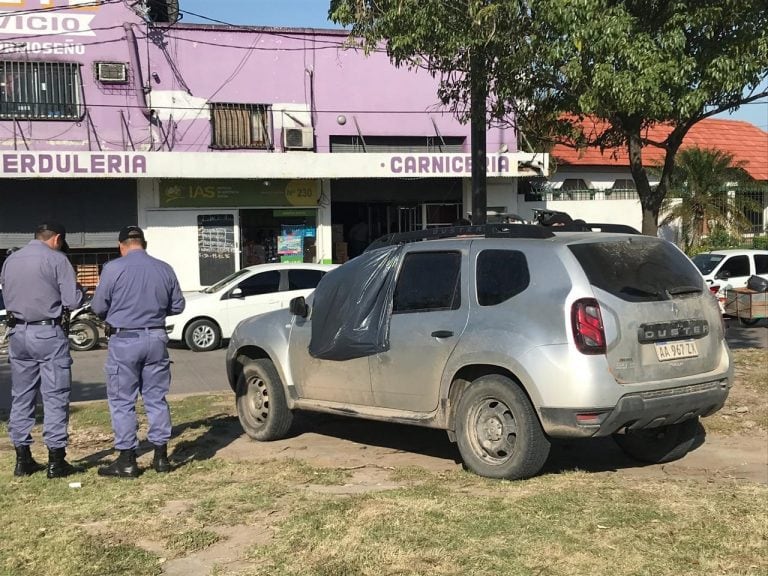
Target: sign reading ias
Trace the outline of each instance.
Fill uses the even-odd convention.
[[[294,206],[317,207],[320,196],[320,181],[307,179],[283,180],[231,180],[211,179],[209,180],[160,180],[160,207],[237,207],[254,206],[289,207]]]

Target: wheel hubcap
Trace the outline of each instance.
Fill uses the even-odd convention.
[[[474,413],[472,431],[472,440],[478,449],[478,453],[488,462],[498,464],[505,462],[511,458],[515,447],[517,428],[515,421],[510,409],[502,402],[496,399],[485,399],[476,409]]]
[[[214,337],[214,332],[212,328],[208,326],[199,326],[194,330],[193,335],[193,341],[197,346],[201,348],[205,348],[209,346],[213,343]]]
[[[252,414],[255,421],[259,423],[264,423],[268,417],[269,411],[269,400],[266,386],[264,381],[260,378],[254,377],[249,382],[247,397],[247,401],[250,414]]]

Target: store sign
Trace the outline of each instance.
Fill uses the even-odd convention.
[[[72,153],[31,153],[5,152],[0,154],[0,166],[4,175],[33,176],[38,175],[59,176],[82,175],[142,175],[147,173],[147,159],[145,155],[139,154],[105,153],[90,153],[86,154]]]
[[[94,15],[78,14],[47,13],[43,12],[20,14],[16,14],[12,12],[0,12],[0,34],[31,35],[37,36],[46,35],[91,36],[95,36],[95,32],[90,28]]]
[[[320,195],[320,186],[318,180],[204,180],[165,180],[160,182],[160,207],[224,207],[263,206],[317,206]]]
[[[422,154],[418,155],[393,156],[389,163],[390,171],[394,174],[414,174],[419,175],[430,174],[451,175],[458,174],[462,175],[471,174],[472,170],[472,157],[468,155]],[[510,162],[509,157],[501,155],[491,155],[486,157],[486,166],[488,172],[506,175],[510,174]]]

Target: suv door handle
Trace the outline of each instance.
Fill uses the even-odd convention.
[[[439,330],[431,333],[432,338],[433,337],[440,338],[448,338],[453,336],[455,334],[451,331],[445,330]]]

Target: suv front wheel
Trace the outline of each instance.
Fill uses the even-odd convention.
[[[240,422],[247,435],[254,440],[263,441],[277,440],[285,437],[292,423],[293,414],[287,405],[283,385],[272,361],[267,359],[256,359],[246,363],[238,381],[236,397],[236,405]]]
[[[457,444],[465,466],[474,473],[485,477],[514,480],[528,478],[538,473],[546,462],[550,448],[550,443],[543,431],[537,416],[527,396],[515,382],[503,375],[488,375],[475,380],[463,393],[456,408],[455,421]]]

